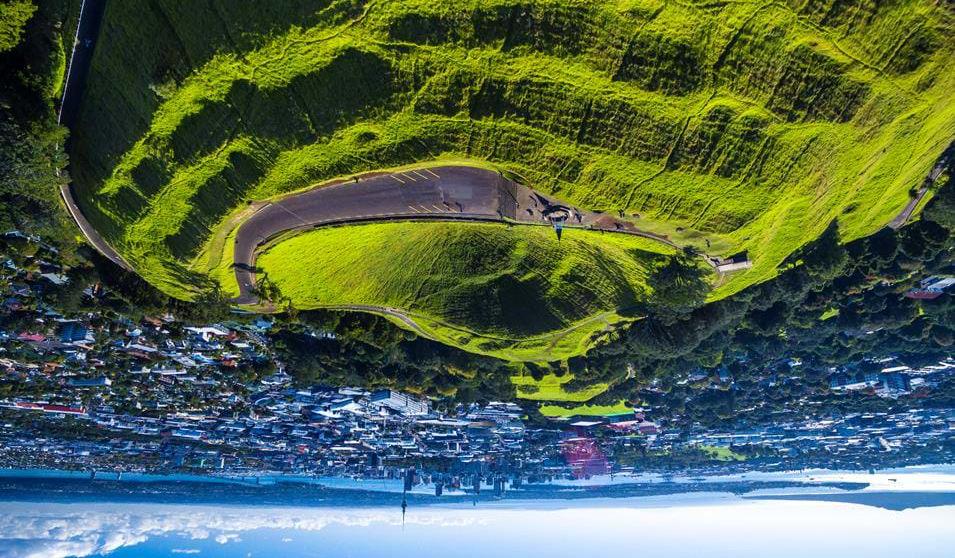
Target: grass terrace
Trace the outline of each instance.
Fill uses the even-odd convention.
[[[178,2],[109,2],[97,51],[72,145],[71,169],[85,214],[110,243],[152,284],[185,300],[214,285],[233,293],[230,238],[250,204],[355,173],[446,159],[462,159],[512,172],[534,187],[583,207],[621,213],[640,227],[723,256],[746,251],[754,266],[723,278],[709,295],[713,301],[775,277],[787,256],[819,236],[834,219],[845,241],[873,234],[899,214],[955,134],[953,14],[933,0],[733,2],[630,0],[299,0]],[[542,231],[400,224],[308,233],[273,247],[261,260],[270,277],[298,307],[385,305],[414,315],[429,336],[474,351],[517,359],[577,355],[633,301],[649,294],[642,283],[646,268],[626,245],[573,230],[565,235],[566,248],[550,248]],[[540,342],[534,339],[575,327],[572,333]]]

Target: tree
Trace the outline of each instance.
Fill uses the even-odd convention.
[[[693,251],[684,250],[674,255],[669,256],[653,270],[648,280],[653,292],[649,305],[652,312],[671,322],[678,316],[684,314],[702,305],[705,301],[709,286],[705,280],[705,270],[701,268]]]
[[[0,227],[18,229],[39,235],[70,250],[75,244],[75,231],[59,200],[59,187],[67,179],[64,170],[67,160],[63,148],[67,131],[56,124],[53,101],[62,78],[62,56],[60,45],[68,41],[63,23],[68,3],[58,0],[48,0],[38,5],[25,0],[0,2],[0,99]]]
[[[0,52],[8,51],[20,44],[26,24],[34,14],[37,8],[31,0],[11,0],[0,4]]]
[[[832,280],[841,274],[844,270],[847,259],[846,249],[840,244],[838,221],[832,221],[828,227],[818,239],[799,250],[791,257],[790,261],[801,260],[808,274],[817,284]]]

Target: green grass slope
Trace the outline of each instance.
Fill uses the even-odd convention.
[[[524,372],[510,377],[511,381],[516,388],[517,397],[521,399],[540,401],[568,403],[583,403],[608,390],[608,384],[602,383],[592,384],[579,391],[567,391],[564,386],[575,378],[570,373],[559,376],[552,374],[546,374],[539,381]]]
[[[513,360],[551,360],[580,354],[607,325],[623,319],[616,310],[638,308],[652,293],[646,277],[670,249],[641,237],[581,231],[559,242],[547,227],[443,223],[424,223],[392,223],[318,229],[276,244],[260,256],[258,263],[264,275],[300,308],[345,307],[359,305],[401,310],[432,338],[470,350]]]
[[[110,2],[74,142],[73,172],[85,210],[102,233],[144,277],[171,294],[186,298],[216,279],[230,257],[226,229],[248,202],[296,190],[344,174],[443,158],[471,158],[517,172],[537,188],[589,208],[622,211],[644,228],[671,232],[675,240],[700,244],[709,239],[715,253],[749,252],[754,268],[728,277],[711,295],[717,299],[774,276],[787,255],[818,236],[836,218],[846,240],[871,234],[895,217],[955,134],[952,12],[932,0],[737,2],[626,0],[358,0],[196,1],[155,0],[148,3]]]

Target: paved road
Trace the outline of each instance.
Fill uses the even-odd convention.
[[[101,254],[120,267],[129,271],[134,271],[132,267],[100,236],[86,218],[76,203],[72,189],[72,184],[61,185],[60,192],[66,207],[88,242],[98,250]]]
[[[72,131],[78,116],[93,55],[106,6],[106,0],[85,0],[82,4],[72,53],[65,81],[63,95],[58,116],[58,123]],[[104,256],[120,267],[132,271],[132,267],[108,244],[89,222],[76,202],[72,184],[67,184],[60,187],[61,196],[70,214],[88,242]],[[69,139],[65,148],[69,149]]]
[[[72,129],[78,115],[81,101],[106,6],[106,0],[84,0],[82,4],[72,53],[66,76],[58,120],[59,124]]]
[[[640,235],[673,245],[665,238],[635,230],[633,225],[604,214],[580,210],[557,200],[549,199],[490,170],[464,166],[444,166],[389,174],[377,174],[296,194],[265,206],[240,225],[234,247],[235,274],[241,295],[233,301],[238,304],[251,304],[258,300],[253,293],[255,282],[255,262],[258,248],[277,236],[289,230],[303,230],[332,225],[379,221],[418,220],[512,222],[547,225],[548,221],[542,212],[545,208],[560,205],[568,208],[571,216],[567,226],[594,228]]]
[[[383,306],[367,305],[340,305],[338,306],[330,306],[328,310],[350,311],[383,314],[395,317],[406,325],[415,333],[422,337],[429,337],[426,331],[410,317],[398,309]]]
[[[905,207],[887,226],[893,230],[897,230],[907,223],[914,211],[928,192],[931,187],[943,172],[951,156],[955,155],[955,143],[953,143],[940,158],[929,174],[916,194]]]
[[[255,284],[254,266],[257,249],[264,243],[285,231],[307,229],[335,224],[404,219],[502,220],[504,215],[515,218],[516,203],[502,203],[502,198],[511,199],[507,194],[508,181],[496,173],[472,167],[454,166],[376,175],[311,190],[287,197],[263,207],[239,226],[234,247],[235,276],[241,293],[236,302],[246,304],[258,300],[251,292]]]

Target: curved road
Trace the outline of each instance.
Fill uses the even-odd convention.
[[[73,48],[65,79],[58,118],[58,124],[72,129],[78,115],[83,93],[106,6],[106,0],[84,0],[81,5]]]
[[[87,79],[106,6],[108,0],[84,0],[81,5],[73,48],[67,71],[58,117],[58,123],[72,131],[79,113]],[[129,271],[134,270],[105,240],[90,223],[77,203],[73,191],[73,184],[65,184],[60,186],[60,193],[66,207],[87,241],[99,252],[115,264]],[[69,146],[69,140],[67,140],[67,153]]]
[[[643,236],[676,247],[674,243],[661,236],[637,230],[632,224],[601,213],[580,210],[558,200],[550,199],[493,171],[469,166],[442,166],[387,174],[374,174],[288,196],[264,206],[239,226],[234,247],[235,276],[241,295],[232,301],[238,304],[252,304],[258,300],[255,294],[255,261],[260,247],[287,231],[307,230],[325,226],[379,221],[424,220],[486,222],[507,222],[540,225],[550,223],[543,211],[561,205],[570,215],[566,227],[590,228]]]
[[[70,214],[88,242],[99,252],[115,264],[128,271],[135,271],[102,237],[89,222],[77,204],[73,195],[72,184],[65,184],[60,187],[61,196]]]
[[[258,297],[254,296],[256,251],[260,246],[286,231],[307,229],[336,224],[397,220],[505,221],[532,224],[543,224],[547,221],[540,211],[551,204],[569,206],[556,200],[551,200],[492,171],[465,166],[447,166],[387,174],[369,174],[349,182],[310,190],[267,204],[241,225],[237,234],[234,256],[236,278],[241,294],[234,302],[241,304],[255,303]],[[93,55],[108,0],[83,0],[57,121],[71,129],[78,116]],[[87,241],[110,261],[127,270],[134,270],[105,240],[89,222],[76,202],[72,184],[61,186],[60,192],[65,204]],[[665,237],[637,230],[632,223],[618,220],[608,215],[571,208],[571,216],[566,226],[583,227],[642,236],[679,248]],[[955,150],[953,143],[941,157],[913,199],[888,226],[895,229],[906,223]],[[410,319],[391,311],[407,323]],[[712,258],[704,257],[713,266]]]
[[[905,225],[910,219],[912,214],[947,166],[949,160],[955,153],[955,142],[953,142],[941,156],[914,196],[901,212],[887,225],[891,229],[896,230]]]

